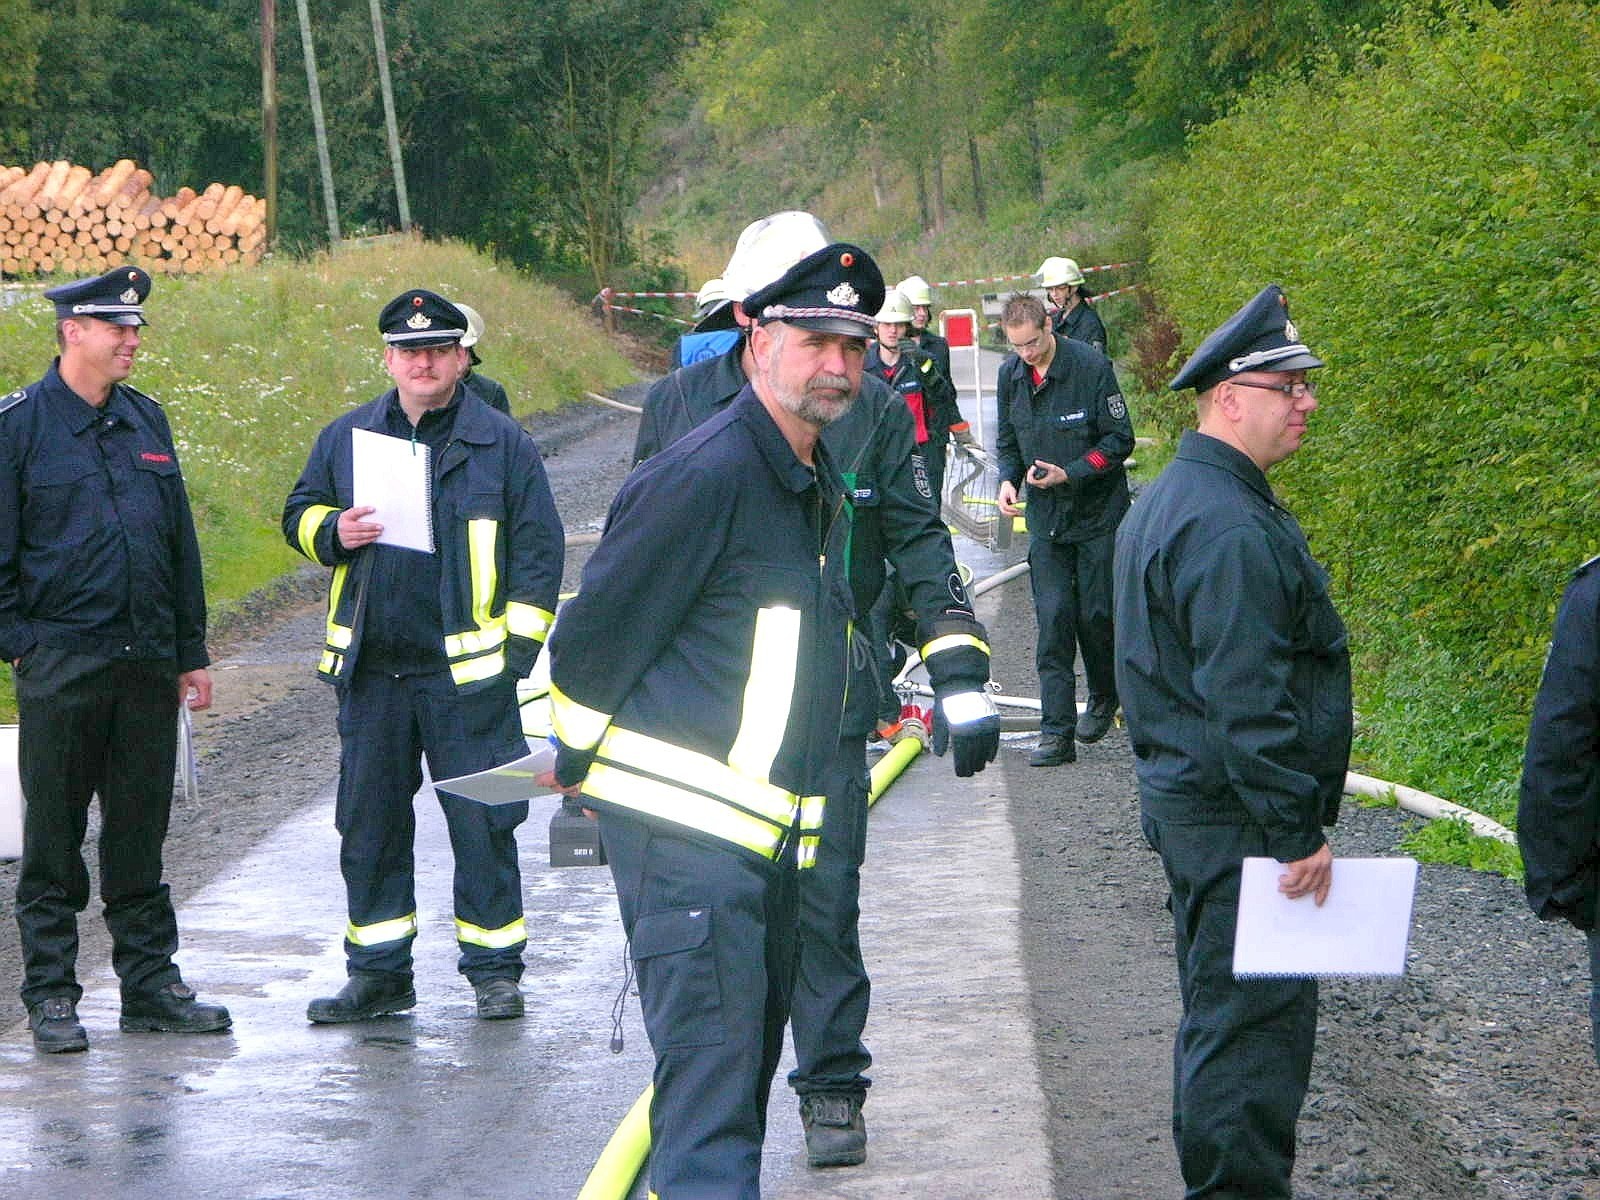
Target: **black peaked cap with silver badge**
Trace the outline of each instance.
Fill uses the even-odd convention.
[[[1232,315],[1200,344],[1168,386],[1175,391],[1192,388],[1202,392],[1226,379],[1246,371],[1269,371],[1280,372],[1321,368],[1325,363],[1311,354],[1288,315],[1287,299],[1277,284],[1270,284]]]
[[[459,308],[438,294],[424,289],[413,289],[402,294],[389,302],[379,314],[378,326],[385,343],[403,348],[422,348],[459,343],[468,331],[468,318]]]
[[[794,265],[778,279],[742,301],[745,315],[761,323],[780,321],[805,328],[859,337],[870,337],[875,330],[875,315],[881,309],[886,289],[880,269],[868,253],[853,244],[835,243],[816,251]]]
[[[43,295],[54,304],[57,319],[91,317],[126,326],[142,326],[146,324],[142,306],[151,289],[150,275],[140,268],[123,266],[97,277],[60,285],[46,290]]]

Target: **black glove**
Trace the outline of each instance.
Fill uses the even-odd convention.
[[[997,709],[986,691],[966,691],[946,694],[935,699],[931,745],[934,755],[943,756],[948,746],[953,745],[955,774],[965,779],[980,771],[996,757],[999,745],[1000,721]]]

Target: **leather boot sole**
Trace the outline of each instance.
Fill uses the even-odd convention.
[[[307,1018],[311,1023],[330,1024],[357,1022],[405,1012],[416,1006],[416,995],[414,989],[403,994],[356,1009],[335,1006],[332,1002],[314,1000],[308,1005]]]

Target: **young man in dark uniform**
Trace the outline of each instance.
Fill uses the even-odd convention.
[[[97,278],[46,290],[56,309],[59,356],[41,381],[0,399],[0,657],[13,664],[20,719],[19,769],[27,813],[16,906],[24,959],[23,999],[36,1047],[43,1052],[82,1051],[89,1043],[74,1009],[83,991],[75,976],[77,916],[89,902],[89,882],[81,854],[91,796],[101,798],[101,890],[122,997],[123,1030],[190,1033],[225,1030],[232,1023],[225,1007],[197,1002],[172,960],[179,940],[173,904],[161,872],[172,795],[179,704],[202,710],[211,702],[202,571],[196,535],[170,428],[159,405],[125,383],[140,343],[150,279],[142,269],[123,266]]]
[[[1109,359],[1083,343],[1049,332],[1042,304],[1032,295],[1019,294],[1006,301],[1000,322],[1013,352],[1002,362],[997,378],[999,510],[1006,517],[1019,515],[1018,493],[1026,482],[1030,575],[1038,625],[1036,661],[1041,691],[1041,739],[1029,762],[1038,767],[1076,761],[1075,741],[1096,742],[1109,730],[1117,705],[1113,642],[1111,567],[1115,531],[1130,502],[1124,463],[1134,444],[1131,420]],[[1076,713],[1074,658],[1081,651],[1089,694],[1084,713]]]
[[[553,619],[562,571],[565,540],[538,451],[526,432],[464,385],[466,315],[432,291],[413,289],[386,304],[377,320],[394,388],[324,427],[286,503],[281,524],[288,543],[314,562],[331,566],[327,641],[318,672],[338,690],[342,750],[336,815],[349,916],[344,938],[348,979],[337,995],[311,1000],[306,1016],[316,1024],[367,1020],[414,1007],[412,946],[419,927],[413,881],[414,796],[422,784],[421,757],[436,780],[488,769],[526,754],[514,685],[530,673]],[[454,903],[459,969],[473,986],[480,1019],[522,1017],[521,980],[526,939],[515,831],[527,814],[527,802],[492,807],[440,794],[455,859]],[[379,434],[426,447],[433,547],[431,552],[378,541],[385,528],[371,506],[356,506],[353,458],[357,435]]]
[[[1173,1131],[1187,1196],[1289,1200],[1297,1120],[1312,1066],[1317,1016],[1315,979],[1235,979],[1231,961],[1243,858],[1269,856],[1284,864],[1278,891],[1322,904],[1332,883],[1332,853],[1322,831],[1337,815],[1351,744],[1350,666],[1345,629],[1328,595],[1328,573],[1312,558],[1300,527],[1271,491],[1265,472],[1300,448],[1317,397],[1305,373],[1323,365],[1302,343],[1276,285],[1264,289],[1200,345],[1169,386],[1197,389],[1198,429],[1183,434],[1175,459],[1140,498],[1117,534],[1115,564],[1117,678],[1136,760],[1144,835],[1161,857],[1169,884],[1183,1012],[1174,1053]]]

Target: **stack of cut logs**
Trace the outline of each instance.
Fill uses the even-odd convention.
[[[265,247],[265,200],[245,194],[240,187],[213,183],[200,193],[186,186],[166,200],[151,193],[152,175],[125,158],[100,173],[65,161],[39,163],[31,169],[0,165],[0,275],[28,275],[46,273],[93,274],[133,260],[153,272],[192,273],[257,262]]]

